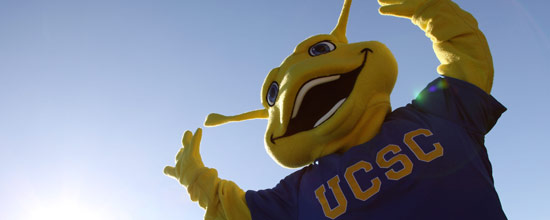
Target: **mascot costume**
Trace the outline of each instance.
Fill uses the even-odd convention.
[[[430,83],[409,105],[391,111],[390,96],[397,77],[397,63],[391,52],[384,44],[375,41],[348,43],[345,34],[351,0],[345,0],[337,25],[331,33],[313,36],[298,44],[292,54],[268,74],[261,90],[263,108],[234,116],[209,114],[205,126],[214,126],[229,122],[260,118],[269,119],[264,139],[267,151],[281,166],[301,169],[286,177],[272,189],[244,192],[234,182],[218,178],[217,170],[203,166],[199,150],[202,133],[200,127],[194,134],[187,130],[182,138],[183,146],[177,154],[175,167],[167,166],[163,173],[178,180],[189,192],[191,199],[206,209],[205,219],[301,219],[308,220],[331,219],[506,219],[493,183],[492,170],[484,144],[484,136],[489,132],[506,108],[490,95],[493,78],[493,65],[488,45],[474,18],[450,0],[379,0],[381,14],[408,18],[423,30],[433,43],[433,48],[441,64],[437,70],[441,76]]]

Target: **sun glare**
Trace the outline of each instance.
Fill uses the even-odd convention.
[[[52,203],[44,203],[38,204],[30,209],[27,213],[28,215],[26,219],[29,220],[105,220],[112,219],[112,216],[106,216],[103,210],[99,210],[84,203],[80,201],[72,199],[63,199],[63,200],[51,202]]]

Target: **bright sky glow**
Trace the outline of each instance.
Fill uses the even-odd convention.
[[[164,166],[173,164],[183,131],[199,128],[207,114],[214,112],[231,115],[260,108],[260,88],[267,73],[289,55],[297,44],[311,35],[330,32],[336,23],[343,1],[288,0],[272,1],[237,0],[192,1],[114,0],[77,1],[71,0],[0,0],[0,219],[202,219],[204,211],[189,199],[184,188],[162,173]],[[493,169],[496,189],[509,219],[547,219],[550,179],[547,174],[550,150],[547,139],[549,119],[550,43],[550,3],[545,0],[491,0],[477,1],[455,0],[458,4],[476,17],[489,42],[495,66],[495,79],[492,94],[509,109],[485,139]],[[407,20],[379,15],[377,0],[355,0],[351,9],[347,35],[350,42],[377,40],[387,44],[399,62],[399,77],[391,99],[394,108],[407,104],[421,88],[436,77],[437,60],[425,34]],[[205,165],[218,169],[221,177],[235,181],[241,188],[254,190],[272,187],[292,171],[279,167],[266,153],[263,146],[263,135],[266,124],[262,119],[204,129],[201,151]]]
[[[34,204],[36,205],[29,204],[28,217],[23,219],[34,220],[73,220],[77,219],[82,220],[91,220],[106,219],[104,220],[115,219],[108,213],[102,213],[95,208],[87,204],[80,201],[77,201],[71,198],[61,198],[61,201],[44,201],[40,204]]]

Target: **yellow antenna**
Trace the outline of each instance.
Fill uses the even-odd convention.
[[[336,26],[331,33],[331,35],[335,36],[337,39],[344,43],[348,43],[346,36],[346,28],[350,9],[352,0],[345,0],[344,3],[338,22]]]
[[[267,109],[259,109],[261,110],[257,110],[249,112],[248,112],[233,116],[225,116],[220,114],[214,113],[212,113],[208,115],[204,124],[206,126],[215,126],[231,122],[241,121],[253,119],[263,119],[268,118],[268,113]]]

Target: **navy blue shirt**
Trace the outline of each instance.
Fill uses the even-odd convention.
[[[488,133],[506,108],[492,97],[477,87],[461,80],[446,77],[436,79],[427,86],[410,105],[396,109],[388,115],[379,132],[371,141],[354,147],[342,154],[333,154],[320,158],[310,165],[286,177],[273,189],[246,192],[246,200],[253,219],[283,219],[287,220],[302,219],[437,219],[506,219],[493,183],[491,167],[484,144],[484,135]]]

